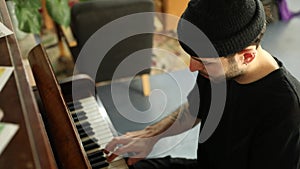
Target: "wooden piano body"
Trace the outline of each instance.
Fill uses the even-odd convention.
[[[58,84],[52,69],[50,62],[42,45],[38,45],[31,50],[28,57],[37,86],[42,105],[45,112],[42,115],[56,161],[59,168],[68,169],[87,169],[91,168],[96,169],[128,169],[124,159],[120,159],[110,164],[106,162],[105,154],[102,153],[105,146],[116,134],[114,129],[100,100],[96,98],[94,81],[86,75],[76,75]]]

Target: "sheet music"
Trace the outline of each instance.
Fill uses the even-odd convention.
[[[0,21],[0,38],[1,38],[8,35],[13,34],[13,32],[9,29],[2,23]]]
[[[4,115],[3,111],[0,107],[0,121],[1,121]]]
[[[0,144],[0,155],[9,143],[19,128],[19,125],[10,123],[4,123],[0,122],[0,141],[1,139]]]
[[[0,66],[0,92],[1,92],[6,83],[10,76],[13,71],[13,67],[5,66]]]

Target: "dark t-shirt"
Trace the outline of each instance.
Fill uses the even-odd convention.
[[[228,80],[225,106],[223,114],[218,126],[212,135],[206,142],[199,144],[198,151],[198,159],[201,169],[300,169],[300,112],[300,84],[282,65],[278,60],[278,64],[282,67],[263,78],[253,83],[242,85],[237,83],[233,80]],[[211,104],[210,101],[211,86],[209,80],[199,76],[197,82],[200,94],[200,106],[198,116],[202,120],[201,131],[205,124]],[[188,97],[191,109],[196,109],[193,104],[195,96],[195,92]],[[195,112],[195,110],[190,111]]]

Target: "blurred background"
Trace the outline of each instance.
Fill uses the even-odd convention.
[[[16,31],[25,65],[28,65],[26,59],[29,50],[37,43],[43,44],[49,57],[58,79],[63,79],[73,74],[74,59],[69,49],[68,38],[73,36],[69,23],[65,27],[63,36],[61,30],[63,23],[58,23],[51,13],[59,13],[57,10],[67,8],[71,10],[73,6],[79,3],[88,3],[88,1],[102,1],[100,0],[86,0],[82,1],[76,0],[65,0],[67,4],[63,4],[54,11],[46,0],[42,0],[38,11],[41,17],[41,25],[37,32],[31,29],[26,33],[18,28],[18,19],[16,15],[16,10],[20,10],[18,7],[18,0],[7,1],[10,11],[11,16],[14,21]],[[300,72],[298,68],[300,64],[299,53],[300,36],[299,32],[300,22],[300,16],[296,15],[300,12],[300,2],[296,0],[261,0],[265,5],[269,6],[273,15],[273,20],[269,23],[268,28],[262,43],[264,48],[268,50],[273,55],[284,61],[287,68],[300,79]],[[186,54],[180,47],[176,39],[161,35],[159,33],[176,37],[176,29],[177,21],[171,20],[163,17],[158,14],[154,19],[154,30],[159,34],[154,34],[153,39],[153,47],[167,50],[168,53],[154,51],[151,60],[151,65],[160,68],[151,70],[151,74],[155,74],[163,72],[168,72],[183,69],[188,65],[189,58]],[[165,13],[180,17],[189,0],[153,0],[154,7],[154,11]],[[73,17],[69,15],[66,15],[69,11],[64,12],[60,12],[61,16],[57,18],[64,16]],[[32,16],[28,16],[31,20],[31,25],[35,21]],[[111,3],[118,3],[118,0],[111,0]],[[172,54],[180,59],[172,59]],[[19,8],[27,8],[22,5]],[[73,37],[75,44],[76,46],[76,39]],[[129,4],[123,8],[128,8]],[[51,4],[55,6],[56,4]]]

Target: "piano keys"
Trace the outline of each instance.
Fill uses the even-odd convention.
[[[42,115],[49,138],[56,161],[59,168],[68,169],[128,169],[125,160],[120,158],[110,163],[106,163],[106,158],[103,152],[103,149],[110,140],[117,134],[110,121],[101,100],[97,99],[95,92],[95,85],[92,79],[86,75],[76,75],[71,78],[72,80],[67,79],[59,85],[54,74],[48,58],[42,46],[38,45],[31,50],[28,57],[36,83],[38,90],[39,97],[41,98],[43,108],[45,111]]]
[[[128,168],[124,159],[118,159],[110,164],[105,161],[106,159],[104,154],[102,150],[106,145],[113,137],[117,135],[116,131],[115,131],[104,107],[100,99],[96,100],[94,96],[90,96],[85,98],[70,102],[67,103],[71,115],[76,128],[79,135],[85,151],[88,157],[88,159],[93,169],[107,167],[105,168],[118,169],[126,169]]]

